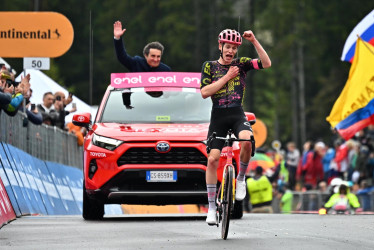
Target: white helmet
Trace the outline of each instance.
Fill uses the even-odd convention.
[[[330,185],[331,186],[338,186],[342,184],[343,180],[340,178],[335,178],[331,180]]]

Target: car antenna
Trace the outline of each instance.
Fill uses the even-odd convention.
[[[240,35],[240,16],[238,16],[238,31]],[[239,45],[238,48],[236,56],[238,59],[239,55]]]

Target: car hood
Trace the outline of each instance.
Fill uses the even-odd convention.
[[[95,134],[120,140],[133,141],[143,141],[155,140],[192,141],[201,141],[206,139],[209,125],[209,123],[195,124],[129,124],[107,123],[97,123],[93,125],[93,130]]]

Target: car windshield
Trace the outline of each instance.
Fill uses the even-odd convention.
[[[212,104],[210,98],[204,99],[201,96],[200,92],[187,92],[168,90],[160,91],[140,92],[133,90],[120,90],[116,89],[111,91],[104,107],[100,121],[104,123],[112,122],[119,123],[209,123]]]

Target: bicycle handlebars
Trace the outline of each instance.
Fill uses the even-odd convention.
[[[233,131],[230,129],[227,134],[227,137],[218,137],[216,136],[216,132],[213,132],[211,136],[208,138],[207,143],[207,148],[208,154],[210,151],[210,146],[213,140],[216,139],[223,140],[225,141],[225,145],[230,146],[232,146],[232,143],[235,141],[241,142],[242,141],[246,141],[251,142],[251,156],[253,157],[255,153],[255,142],[254,137],[252,134],[250,139],[240,139],[234,138],[232,137]]]

